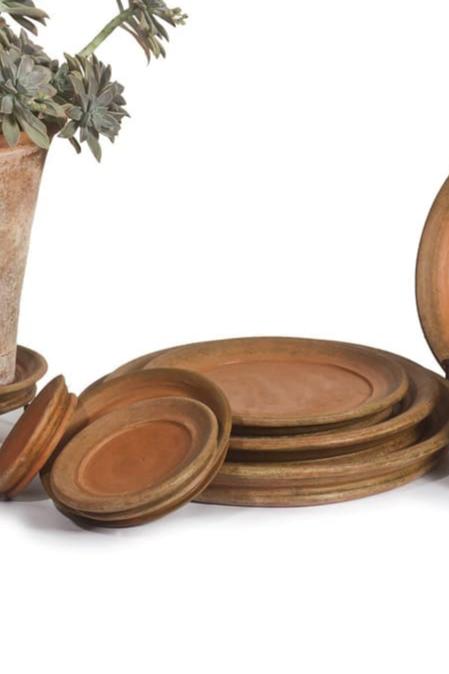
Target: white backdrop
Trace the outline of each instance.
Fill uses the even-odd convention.
[[[20,342],[48,356],[51,377],[63,372],[74,392],[126,360],[155,349],[196,340],[261,334],[307,336],[353,341],[392,350],[438,370],[420,330],[414,300],[414,264],[422,226],[432,200],[449,171],[449,4],[445,1],[285,0],[277,6],[266,0],[219,1],[184,0],[190,23],[173,34],[167,60],[146,68],[143,55],[125,33],[115,35],[98,55],[113,63],[116,78],[124,82],[131,115],[115,147],[106,147],[101,167],[86,151],[79,160],[66,141],[55,142],[48,159],[36,218],[22,306]],[[35,488],[23,502],[0,505],[1,556],[0,633],[2,671],[145,673],[307,672],[447,672],[446,645],[449,490],[449,464],[433,475],[395,492],[349,504],[297,510],[249,510],[191,505],[154,525],[123,532],[84,532],[62,518]],[[39,38],[54,53],[79,51],[114,10],[114,0],[66,2],[41,0],[54,19]]]

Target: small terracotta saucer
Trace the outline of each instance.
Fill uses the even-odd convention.
[[[32,480],[39,472],[48,460],[58,444],[68,424],[76,406],[77,397],[68,393],[64,378],[60,376],[49,383],[31,404],[14,427],[4,442],[0,450],[0,493],[3,497],[11,498],[19,494]]]
[[[57,503],[73,514],[103,517],[135,518],[151,509],[152,519],[180,506],[191,498],[191,483],[199,478],[203,481],[211,471],[211,457],[222,463],[224,456],[219,455],[217,448],[218,421],[212,411],[203,404],[192,399],[171,397],[138,403],[101,417],[75,436],[55,461],[51,473],[51,491]]]
[[[36,383],[46,374],[48,366],[46,360],[38,353],[24,347],[18,346],[17,351],[16,375],[13,383],[4,386],[0,386],[0,413],[1,415],[27,405],[34,397],[36,393]]]
[[[177,502],[179,494],[165,501],[163,508],[158,504],[144,508],[139,508],[123,513],[103,514],[95,514],[72,510],[58,502],[53,493],[52,498],[58,510],[63,514],[77,523],[90,527],[124,528],[137,526],[148,523],[169,513],[178,507]],[[218,451],[211,454],[208,462],[197,476],[191,479],[186,487],[183,498],[184,503],[189,502],[204,491],[213,480],[223,463],[225,452],[220,455]]]

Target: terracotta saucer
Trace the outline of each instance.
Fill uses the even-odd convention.
[[[199,503],[233,506],[256,507],[299,507],[323,505],[349,501],[375,495],[401,487],[431,471],[438,463],[441,458],[441,452],[408,472],[404,472],[395,478],[382,480],[375,482],[362,483],[349,488],[336,487],[319,493],[311,493],[301,488],[279,488],[275,489],[265,488],[231,488],[211,486],[194,500]]]
[[[11,498],[19,494],[32,480],[40,471],[52,454],[67,427],[76,405],[76,397],[68,393],[63,376],[55,379],[45,387],[24,413],[7,437],[0,450],[0,494],[4,497]]]
[[[46,374],[48,366],[44,358],[36,352],[24,347],[18,346],[17,351],[16,375],[13,383],[0,387],[0,415],[25,406],[33,399],[36,393],[36,383]]]
[[[449,278],[448,274],[449,260],[449,178],[440,191],[432,207],[425,225],[419,250],[416,274],[416,286],[418,310],[423,330],[430,347],[446,373],[449,373]]]
[[[69,508],[58,501],[53,493],[52,497],[56,506],[61,513],[78,523],[87,526],[123,528],[135,526],[148,523],[169,513],[177,507],[178,494],[165,501],[162,508],[160,504],[135,508],[124,512],[95,514],[87,512],[77,511]],[[198,475],[190,480],[184,495],[185,503],[191,501],[194,497],[203,492],[212,481],[218,472],[225,458],[225,451],[220,456],[214,453],[210,457],[209,461]]]
[[[259,437],[276,439],[278,437],[323,434],[323,433],[330,434],[347,430],[366,428],[370,428],[396,415],[401,409],[404,403],[404,400],[396,405],[375,414],[351,421],[347,421],[343,423],[310,426],[270,427],[260,427],[233,425],[233,433],[234,437],[257,438]]]
[[[188,398],[164,398],[137,403],[99,418],[72,439],[54,463],[50,479],[52,492],[58,503],[72,512],[97,516],[133,515],[141,509],[152,509],[153,518],[167,512],[167,503],[172,510],[189,500],[192,481],[197,480],[200,474],[205,482],[213,456],[220,463],[225,458],[217,452],[218,423],[212,411],[202,403]]]
[[[373,415],[394,405],[404,397],[408,389],[408,378],[402,366],[381,352],[363,347],[340,343],[290,338],[248,338],[205,343],[174,349],[155,358],[145,367],[180,367],[204,373],[223,389],[231,404],[235,424],[242,426],[282,427],[319,426],[342,424]]]
[[[280,436],[236,436],[233,430],[230,442],[231,452],[235,450],[242,452],[240,456],[247,456],[250,461],[250,454],[263,460],[265,454],[267,460],[276,460],[276,456],[304,458],[308,455],[334,455],[380,445],[388,441],[401,443],[403,437],[409,437],[411,429],[418,429],[420,425],[434,409],[438,397],[439,389],[438,380],[433,373],[401,357],[400,361],[407,372],[410,382],[410,389],[404,402],[395,415],[388,419],[368,427],[354,429],[354,428],[322,433],[309,433]]]
[[[426,426],[425,420],[420,423],[392,435],[386,439],[368,442],[363,444],[343,447],[328,447],[324,449],[302,449],[298,451],[288,450],[263,451],[253,450],[228,450],[226,461],[232,463],[248,463],[252,462],[263,463],[298,462],[350,455],[370,450],[395,451],[415,444],[422,439]]]

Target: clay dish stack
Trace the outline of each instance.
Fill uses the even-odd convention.
[[[435,375],[408,361],[381,351],[349,344],[289,338],[246,338],[189,345],[146,356],[122,367],[120,371],[142,366],[150,371],[160,366],[185,368],[202,373],[221,387],[232,407],[233,428],[226,462],[209,488],[196,499],[202,502],[260,505],[298,505],[342,500],[366,493],[375,493],[400,484],[433,467],[433,452],[422,461],[411,461],[408,456],[390,471],[387,466],[369,468],[365,464],[369,457],[387,455],[418,446],[421,441],[433,438],[432,416],[436,413],[445,389]],[[333,479],[333,467],[344,457],[351,462],[347,480]],[[445,446],[437,442],[434,454],[440,452]],[[320,471],[327,467],[328,471],[322,479]],[[316,476],[309,471],[318,468]]]
[[[296,338],[260,337],[206,342],[175,347],[141,356],[94,382],[76,399],[67,389],[61,377],[50,383],[28,408],[0,449],[0,494],[7,499],[17,495],[38,472],[50,497],[64,515],[85,526],[126,527],[152,521],[191,501],[238,506],[308,506],[352,500],[402,486],[433,469],[449,444],[449,385],[442,377],[400,356],[353,344]],[[449,180],[438,196],[424,230],[417,266],[417,295],[420,318],[427,340],[444,371],[449,372]],[[37,379],[45,373],[46,363],[36,354],[19,348],[16,382],[0,389],[0,412],[26,404],[33,398]]]
[[[80,396],[77,409],[56,451],[41,473],[43,484],[59,510],[75,521],[89,525],[112,527],[125,527],[148,522],[169,513],[199,495],[215,477],[225,460],[231,428],[231,412],[228,402],[218,387],[200,375],[174,369],[160,369],[149,371],[138,371],[106,381],[98,381]]]

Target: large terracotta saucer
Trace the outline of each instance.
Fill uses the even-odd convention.
[[[381,352],[365,347],[326,341],[274,337],[276,338],[251,338],[211,342],[172,349],[154,358],[146,367],[177,367],[201,372],[223,389],[231,404],[234,425],[258,427],[296,427],[331,426],[360,420],[390,408],[403,399],[408,389],[408,376],[400,364]]]
[[[195,500],[200,503],[218,505],[250,507],[300,507],[325,505],[359,499],[393,490],[403,486],[431,471],[439,461],[440,456],[423,461],[422,465],[389,479],[356,483],[349,485],[339,485],[317,493],[293,487],[273,489],[269,488],[255,488],[247,487],[239,488],[219,487],[211,486]]]

